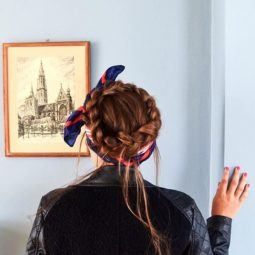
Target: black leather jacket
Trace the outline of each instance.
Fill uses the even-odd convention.
[[[147,231],[140,222],[129,211],[122,196],[119,177],[115,167],[108,165],[103,167],[97,175],[78,184],[68,191],[63,192],[63,188],[53,190],[44,195],[41,200],[26,247],[25,255],[86,255],[130,255],[155,254]],[[149,200],[150,215],[157,229],[167,234],[171,248],[171,255],[180,255],[184,254],[193,255],[227,255],[229,250],[232,219],[224,216],[212,216],[205,221],[194,200],[186,194],[182,192],[157,186],[145,180],[144,181]],[[131,189],[130,200],[135,197],[135,189]],[[133,178],[130,187],[135,182]]]

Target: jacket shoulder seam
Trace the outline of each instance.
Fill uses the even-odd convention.
[[[42,203],[42,207],[44,214],[44,221],[47,216],[49,212],[52,208],[57,202],[66,192],[65,193],[65,188],[57,188],[50,191],[43,195],[41,201],[42,199],[41,205]]]
[[[193,215],[192,217],[194,204],[194,199],[187,194],[181,191],[171,189],[167,188],[160,187],[160,191],[161,190],[163,195],[168,199],[175,208],[177,208],[180,213],[185,216],[185,217],[190,223],[192,226],[193,219]],[[185,198],[186,201],[183,202],[188,202],[188,203],[180,205],[181,204],[177,203],[177,200],[180,201],[179,198],[180,194],[183,198]],[[175,192],[178,197],[176,198],[172,198],[167,195],[168,194],[171,192]]]

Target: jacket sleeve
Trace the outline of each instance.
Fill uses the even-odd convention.
[[[194,255],[229,255],[229,250],[231,233],[231,229],[232,219],[228,217],[219,215],[215,215],[208,218],[206,223],[199,209],[195,202],[192,209],[193,210],[192,217],[191,243],[189,247],[189,254]]]
[[[44,221],[45,211],[43,207],[43,197],[42,197],[39,204],[37,211],[32,227],[27,243],[25,253],[25,255],[46,255],[46,252],[44,244],[43,235],[43,225]]]

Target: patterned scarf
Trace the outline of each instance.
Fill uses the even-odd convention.
[[[122,65],[115,65],[117,66],[112,66],[106,70],[100,79],[96,87],[91,90],[87,95],[85,100],[82,106],[81,106],[70,114],[65,123],[64,130],[64,140],[68,145],[72,147],[81,131],[81,126],[85,125],[85,129],[86,139],[87,145],[100,157],[105,161],[111,163],[118,164],[126,166],[131,166],[135,164],[138,165],[150,157],[156,145],[156,140],[151,142],[139,150],[136,155],[127,160],[121,157],[114,158],[110,157],[106,154],[102,154],[97,147],[93,142],[93,138],[92,138],[90,130],[88,126],[86,126],[84,121],[82,118],[83,113],[87,112],[86,106],[87,102],[91,99],[91,94],[96,90],[101,90],[107,87],[110,81],[115,81],[116,77],[126,68]]]

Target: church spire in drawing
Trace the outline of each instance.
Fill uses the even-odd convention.
[[[48,99],[47,90],[45,74],[42,60],[41,60],[39,69],[39,73],[37,81],[37,93],[38,105],[43,105],[48,103]]]
[[[41,61],[39,71],[39,75],[43,75],[42,76],[44,75],[44,72],[42,60]]]

